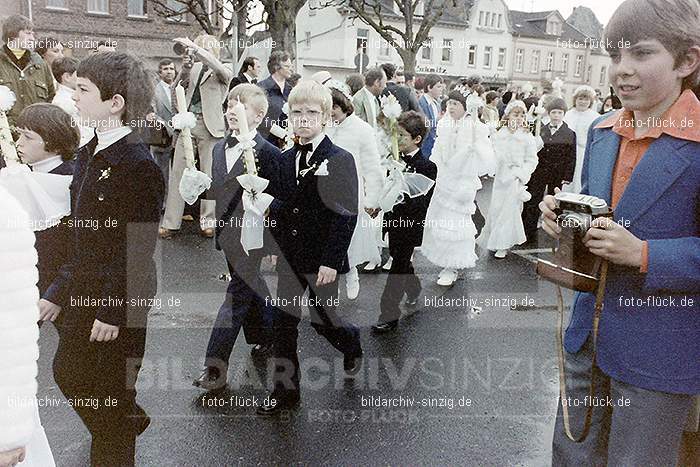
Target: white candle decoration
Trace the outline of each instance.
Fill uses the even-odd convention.
[[[6,86],[0,86],[0,150],[5,160],[7,166],[20,163],[20,160],[17,154],[6,113],[8,111],[12,108],[16,101],[16,97],[12,90]]]
[[[194,153],[190,128],[186,127],[181,130],[180,138],[183,140],[183,146],[185,158],[187,163],[187,167],[192,168],[195,166]],[[185,91],[181,84],[179,84],[175,87],[178,112],[182,114],[186,113],[187,105]]]

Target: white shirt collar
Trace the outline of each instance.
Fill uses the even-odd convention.
[[[315,152],[318,147],[325,137],[325,132],[322,132],[309,142],[312,144],[312,153],[307,154],[307,159],[310,157],[313,152]]]
[[[420,148],[420,147],[415,150],[409,153],[404,154],[404,157],[409,158],[413,157],[415,155],[419,152]]]
[[[60,166],[63,162],[61,156],[55,156],[30,164],[29,164],[34,172],[48,173]]]
[[[247,73],[244,72],[244,75],[250,84],[253,80],[256,79],[256,78]]]
[[[74,90],[67,86],[60,83],[59,83],[56,90],[56,94],[68,94],[69,97],[72,97]]]
[[[95,131],[97,138],[98,142],[96,147],[94,153],[95,154],[105,149],[131,133],[132,131],[131,127],[125,126],[115,128],[104,131]]]
[[[255,138],[257,134],[257,128],[255,128],[251,130],[245,135],[236,135],[235,133],[231,133],[233,137],[240,141],[241,139],[246,140],[251,140]],[[239,142],[237,145],[240,144]]]

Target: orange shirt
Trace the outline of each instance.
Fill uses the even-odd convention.
[[[635,168],[653,141],[658,138],[664,133],[675,138],[696,142],[700,142],[700,102],[690,89],[684,91],[669,109],[659,118],[649,123],[650,127],[643,135],[636,137],[633,111],[622,109],[614,113],[609,117],[598,124],[595,128],[610,128],[621,137],[619,152],[613,174],[611,194],[611,207],[614,209],[625,190]],[[648,264],[648,246],[645,240],[643,247],[641,272],[646,272]]]

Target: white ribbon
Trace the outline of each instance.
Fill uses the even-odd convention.
[[[184,201],[191,205],[195,203],[201,193],[210,188],[212,180],[209,176],[202,172],[190,167],[185,167],[179,186],[179,192]]]
[[[244,174],[237,177],[237,180],[244,189],[242,196],[242,200],[244,209],[243,223],[240,241],[245,253],[248,254],[249,250],[263,248],[264,218],[265,212],[273,200],[273,196],[264,192],[268,185],[269,181],[256,175],[250,174]]]
[[[235,146],[226,149],[226,153],[227,152],[231,151],[236,159],[240,157],[243,152],[247,149],[253,149],[256,144],[256,140],[240,140]]]
[[[394,206],[400,203],[404,200],[404,194],[412,198],[424,195],[431,189],[435,182],[431,179],[422,174],[408,172],[404,172],[405,164],[398,161],[390,160],[389,174],[379,199],[379,207],[385,212],[391,212]]]

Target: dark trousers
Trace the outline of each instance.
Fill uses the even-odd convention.
[[[277,302],[279,306],[275,309],[273,354],[275,363],[273,378],[276,398],[294,397],[299,395],[299,363],[297,353],[298,326],[301,318],[301,299],[307,289],[309,290],[308,298],[311,326],[330,342],[332,346],[346,356],[357,356],[362,353],[358,328],[351,324],[344,322],[336,313],[336,305],[338,298],[338,284],[337,280],[330,284],[316,287],[317,274],[304,275],[295,273],[287,266],[280,266],[278,262],[279,276]]]
[[[223,372],[227,369],[230,356],[241,327],[243,328],[246,341],[250,344],[269,344],[271,337],[273,314],[269,290],[259,272],[262,255],[251,251],[251,256],[238,263],[234,269],[229,262],[229,269],[231,277],[227,290],[225,299],[219,310],[209,341],[206,353],[206,365],[217,367]]]
[[[539,209],[539,204],[546,194],[554,195],[554,189],[560,181],[553,178],[551,174],[544,170],[537,170],[536,168],[528,184],[528,191],[531,195],[531,199],[524,203],[522,216],[524,229],[526,236],[529,241],[536,239],[537,231],[537,224],[541,213]]]
[[[561,399],[559,403],[553,442],[552,465],[557,467],[600,466],[630,467],[641,466],[675,466],[678,458],[684,425],[692,405],[694,396],[659,392],[636,387],[609,377],[596,367],[596,401],[602,401],[609,397],[613,406],[594,407],[591,428],[587,439],[581,443],[574,443],[567,438],[564,432]],[[592,353],[591,337],[577,354],[566,353],[567,398],[572,401],[569,405],[571,427],[575,437],[581,432],[586,410],[584,403],[588,394]],[[619,405],[617,401],[629,401]]]
[[[145,412],[136,402],[135,384],[145,350],[146,331],[145,322],[142,328],[120,327],[117,339],[109,342],[89,342],[90,327],[63,327],[53,364],[54,378],[62,392],[84,423],[92,436],[91,466],[133,466],[135,462],[135,445],[140,423],[144,420]]]
[[[401,315],[401,311],[399,305],[405,293],[410,297],[415,297],[420,293],[421,285],[419,278],[416,275],[411,260],[414,248],[414,243],[403,241],[399,235],[390,235],[389,240],[389,246],[390,254],[393,259],[391,268],[388,275],[387,280],[381,299],[381,312],[378,321],[379,324],[393,322],[399,319]]]

